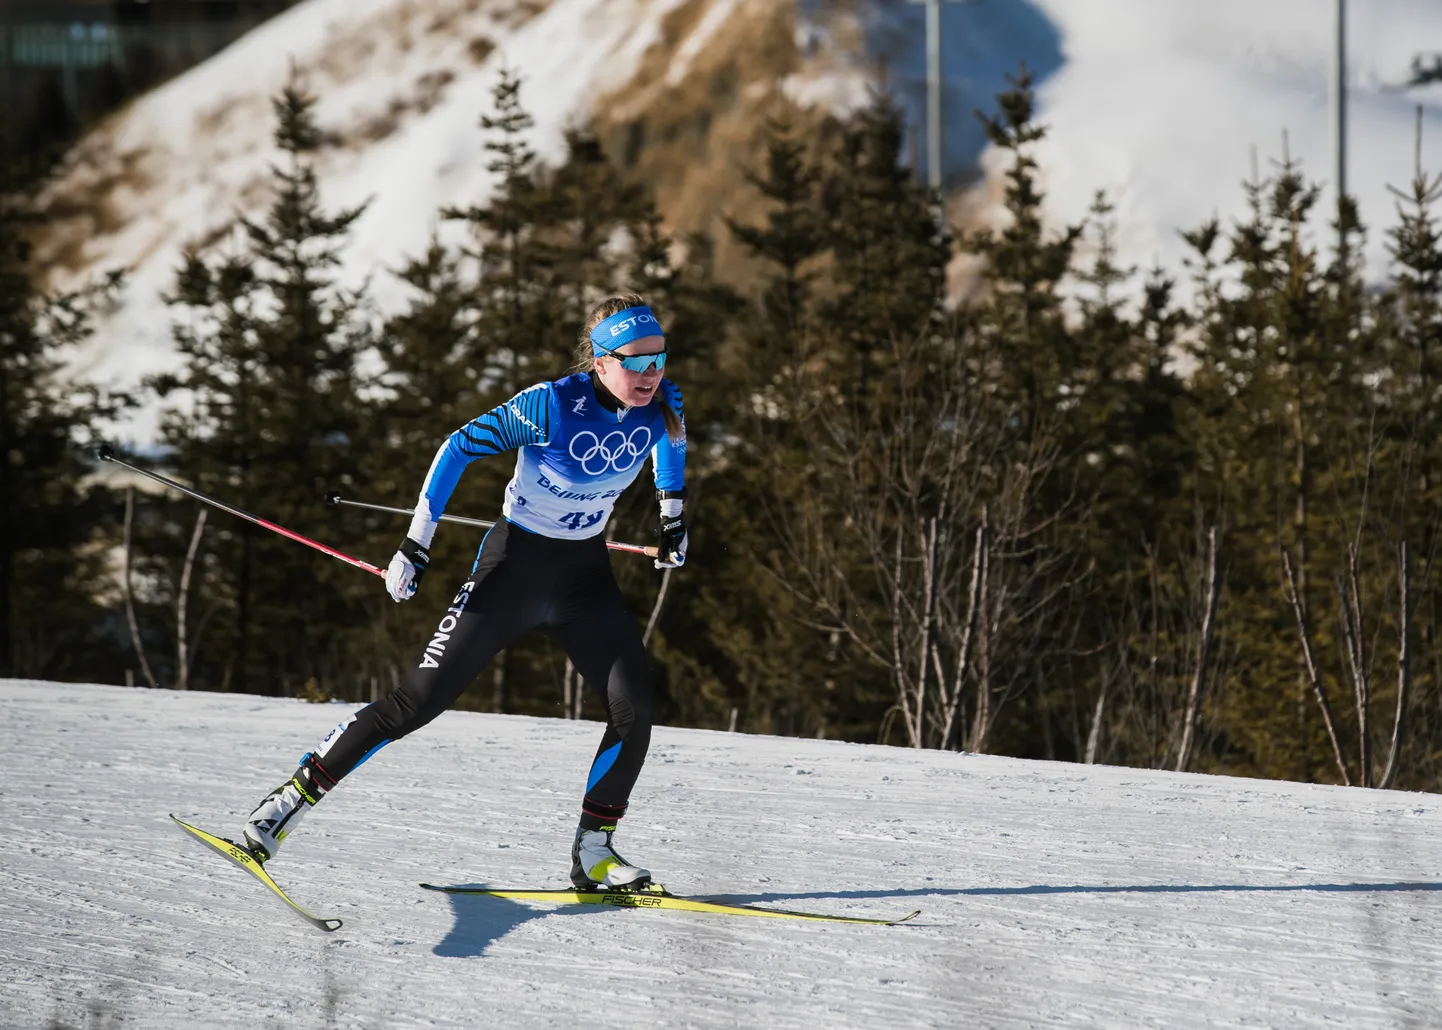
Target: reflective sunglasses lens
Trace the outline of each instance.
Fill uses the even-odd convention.
[[[623,367],[630,371],[637,373],[645,372],[654,365],[659,370],[665,367],[667,355],[665,351],[654,354],[618,357]]]

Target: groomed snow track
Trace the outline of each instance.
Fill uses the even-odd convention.
[[[852,926],[595,908],[552,909],[487,897],[444,897],[418,889],[418,880],[563,887],[578,790],[600,730],[598,724],[453,712],[382,753],[330,795],[270,869],[299,900],[346,923],[332,936],[294,920],[262,886],[177,833],[168,810],[224,833],[349,707],[243,696],[0,680],[4,828],[0,835],[0,1026],[9,1027],[668,1027],[1312,1027],[1435,1027],[1442,1004],[1442,800],[1436,796],[1082,766],[677,729],[659,728],[621,840],[675,891],[864,916],[923,909],[914,925]]]

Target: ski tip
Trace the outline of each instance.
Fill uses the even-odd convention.
[[[343,925],[343,921],[335,918],[317,918],[315,925],[326,932],[333,932],[340,929]]]
[[[908,914],[891,922],[893,925],[903,923],[911,920],[920,915],[921,910],[914,910]]]

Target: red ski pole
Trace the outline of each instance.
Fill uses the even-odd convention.
[[[361,560],[340,552],[279,525],[223,503],[207,494],[183,485],[157,473],[137,467],[115,456],[114,451],[107,445],[96,450],[99,460],[111,462],[205,503],[361,569],[381,577],[386,575],[385,570]]]
[[[330,492],[325,497],[326,504],[332,506],[346,506],[401,515],[414,515],[413,509],[395,507],[355,501],[342,498],[338,492]],[[653,558],[658,556],[658,547],[611,541],[607,540],[606,547],[611,550],[645,555]],[[496,522],[446,514],[441,514],[439,520],[477,527],[486,528],[494,526]]]

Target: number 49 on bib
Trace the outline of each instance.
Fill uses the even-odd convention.
[[[577,512],[568,513],[556,520],[572,530],[576,531],[593,527],[601,521],[607,512],[603,510],[591,513]]]

